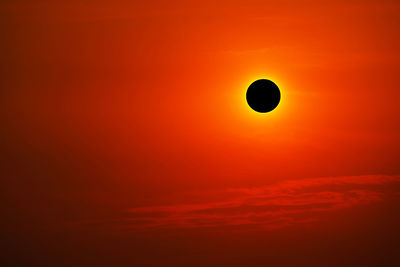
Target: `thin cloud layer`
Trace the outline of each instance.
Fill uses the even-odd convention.
[[[193,194],[193,198],[198,201],[191,201],[186,198],[185,203],[157,206],[138,207],[130,209],[128,219],[120,226],[124,228],[146,230],[169,228],[208,228],[225,227],[247,229],[272,229],[318,221],[320,216],[328,212],[343,209],[349,209],[357,206],[366,205],[384,200],[389,195],[398,195],[400,190],[400,176],[374,175],[366,176],[330,177],[287,181],[269,186],[253,188],[230,188],[225,190]]]

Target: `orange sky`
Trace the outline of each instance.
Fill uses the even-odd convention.
[[[166,266],[266,266],[315,266],[339,265],[360,266],[391,266],[399,249],[392,244],[400,235],[397,227],[400,190],[399,91],[400,4],[394,1],[143,1],[6,1],[0,4],[1,42],[1,133],[4,219],[1,227],[5,242],[5,266],[11,266],[16,257],[23,266],[33,262],[42,265]],[[259,78],[271,79],[281,88],[282,102],[272,113],[257,114],[246,105],[245,92],[250,83]]]

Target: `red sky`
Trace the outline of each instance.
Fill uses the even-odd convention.
[[[398,266],[400,183],[400,116],[399,90],[400,4],[396,1],[143,1],[3,1],[0,5],[1,60],[0,71],[2,218],[1,224],[2,266]],[[245,103],[245,92],[250,83],[259,78],[271,79],[281,88],[281,104],[272,113],[260,114],[253,111]]]

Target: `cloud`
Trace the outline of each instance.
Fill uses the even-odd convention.
[[[398,195],[400,188],[400,176],[376,175],[368,175],[364,176],[330,177],[296,180],[288,181],[268,186],[249,188],[230,188],[218,191],[209,191],[192,194],[193,202],[186,195],[184,203],[156,206],[135,207],[129,210],[127,218],[119,227],[137,230],[149,230],[171,228],[208,228],[225,227],[247,229],[272,229],[318,221],[320,216],[328,212],[343,209],[347,209],[381,201],[389,194]]]

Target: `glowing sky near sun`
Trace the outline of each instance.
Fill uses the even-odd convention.
[[[210,1],[103,1],[28,1],[18,0],[0,2],[1,62],[0,103],[1,115],[2,183],[1,190],[3,213],[1,232],[5,245],[2,266],[261,266],[387,266],[398,260],[400,185],[399,92],[400,3],[396,1],[307,1]],[[246,89],[256,79],[270,79],[279,86],[282,96],[279,106],[272,112],[263,115],[250,109],[246,101]]]

